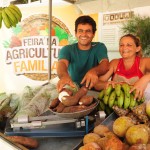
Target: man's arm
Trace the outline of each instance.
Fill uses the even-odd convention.
[[[89,70],[86,74],[81,82],[81,84],[85,84],[86,87],[90,89],[95,86],[95,85],[98,81],[99,76],[104,74],[108,71],[109,67],[109,63],[108,59],[103,59],[99,64],[99,65]]]
[[[69,64],[68,60],[64,59],[62,59],[58,61],[57,66],[57,74],[60,80],[62,77],[69,76],[68,71],[68,64]]]
[[[89,70],[89,71],[93,71],[94,72],[95,71],[98,76],[104,75],[109,69],[109,63],[108,59],[104,59],[100,61],[99,65]]]
[[[65,59],[62,59],[58,61],[57,68],[57,74],[60,80],[58,81],[57,86],[57,90],[60,92],[63,88],[65,85],[70,85],[71,87],[75,87],[75,85],[74,85],[72,80],[68,72],[68,69],[69,61]]]

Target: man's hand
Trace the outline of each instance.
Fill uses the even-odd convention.
[[[93,88],[94,86],[98,81],[98,76],[94,70],[89,70],[91,71],[88,71],[84,77],[81,82],[81,84],[83,84],[89,89]]]
[[[99,64],[99,65],[89,70],[85,75],[80,84],[84,84],[88,89],[90,89],[94,87],[98,81],[99,76],[104,74],[108,71],[109,67],[109,61],[107,59],[103,59]]]
[[[66,76],[67,77],[63,77],[58,81],[57,86],[58,93],[59,92],[61,92],[64,86],[67,85],[68,85],[74,88],[75,86],[75,85],[71,79],[70,77]]]

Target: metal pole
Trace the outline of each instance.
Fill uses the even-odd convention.
[[[49,43],[48,56],[48,83],[50,81],[51,77],[51,36],[52,22],[52,0],[49,0]]]

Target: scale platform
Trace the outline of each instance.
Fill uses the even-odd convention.
[[[10,123],[12,122],[8,119],[6,124],[5,131],[5,135],[14,136],[19,136],[38,137],[82,137],[86,134],[92,130],[93,130],[95,121],[96,120],[94,116],[86,116],[82,118],[76,119],[61,118],[51,113],[47,116],[33,117],[32,116],[32,121],[29,121],[25,123],[24,122],[14,123]],[[40,117],[44,118],[42,121],[38,118],[42,118]],[[45,118],[48,118],[46,121]]]

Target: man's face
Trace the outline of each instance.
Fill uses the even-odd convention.
[[[92,26],[88,24],[79,24],[77,28],[77,32],[75,34],[78,41],[79,48],[91,46],[91,42],[93,39],[95,35],[95,33],[93,33]]]

